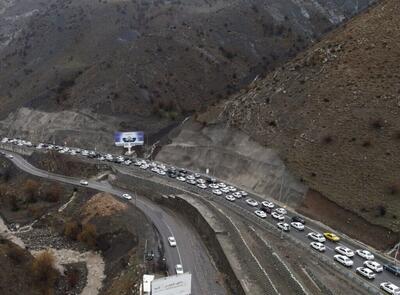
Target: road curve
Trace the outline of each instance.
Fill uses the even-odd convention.
[[[175,264],[182,264],[185,271],[192,273],[192,294],[197,295],[208,294],[212,295],[227,294],[226,290],[216,282],[217,271],[199,235],[192,227],[183,220],[167,210],[162,209],[161,207],[145,198],[137,196],[136,200],[132,200],[131,203],[135,204],[153,223],[159,231],[163,241],[168,268],[170,273],[175,274]],[[36,176],[77,186],[80,186],[80,179],[51,173],[40,169],[32,165],[19,155],[15,153],[6,152],[14,156],[11,160],[18,168],[28,173]],[[117,189],[108,183],[89,181],[87,187],[100,191],[119,196],[125,193],[133,194],[126,190]],[[170,236],[174,236],[178,246],[174,248],[169,247],[167,239]]]

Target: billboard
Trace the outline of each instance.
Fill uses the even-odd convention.
[[[191,295],[191,273],[183,273],[185,274],[171,276],[153,280],[151,284],[152,295]]]
[[[144,143],[144,132],[140,131],[136,131],[138,132],[115,132],[114,137],[114,141],[116,146],[125,147],[141,145],[145,144]]]

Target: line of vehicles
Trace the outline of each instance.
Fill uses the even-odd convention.
[[[254,214],[260,218],[265,219],[270,215],[272,219],[276,220],[276,227],[283,232],[288,232],[292,229],[300,232],[305,230],[305,222],[301,217],[297,216],[289,217],[285,208],[277,207],[273,202],[267,201],[258,202],[258,201],[248,197],[248,193],[233,186],[217,181],[217,179],[197,173],[193,173],[183,168],[178,168],[153,161],[143,159],[99,153],[99,152],[50,144],[42,143],[35,145],[32,142],[19,139],[13,139],[3,138],[0,143],[6,143],[34,148],[40,150],[53,150],[63,154],[68,154],[73,156],[78,155],[92,159],[111,162],[128,166],[133,165],[140,169],[150,171],[158,175],[175,179],[180,182],[189,184],[201,190],[206,190],[216,196],[220,196],[224,198],[229,202],[245,201],[248,206],[254,209]],[[339,245],[333,249],[336,253],[332,259],[345,266],[350,268],[354,265],[352,258],[356,255],[365,260],[362,267],[357,267],[355,271],[360,275],[368,279],[373,280],[377,274],[386,270],[396,276],[400,276],[400,266],[389,264],[382,265],[374,260],[374,255],[367,250],[359,249],[354,252],[349,248],[342,245]],[[326,232],[322,234],[314,231],[307,233],[307,238],[311,240],[310,247],[317,251],[322,252],[326,252],[325,240],[337,243],[340,241],[340,237],[333,233]],[[380,284],[381,289],[392,295],[400,295],[400,287],[390,282],[384,282]],[[174,237],[169,237],[168,242],[171,247],[176,247],[176,242]],[[182,265],[176,265],[176,273],[183,273],[183,269]],[[133,198],[129,194],[125,194],[120,197],[130,200]],[[81,180],[81,185],[88,185],[87,180]]]

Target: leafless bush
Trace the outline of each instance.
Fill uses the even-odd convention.
[[[62,193],[63,189],[62,188],[59,184],[53,184],[49,188],[48,187],[44,193],[44,199],[49,202],[57,202],[60,200]]]
[[[52,253],[48,251],[44,251],[38,255],[32,264],[32,271],[37,283],[44,287],[44,289],[49,289],[54,285],[55,281],[58,276],[58,273],[55,268],[55,259]]]
[[[22,262],[23,261],[25,257],[24,252],[20,247],[14,246],[16,247],[9,248],[7,254],[8,257],[18,264]]]
[[[63,234],[64,232],[64,235],[72,240],[77,240],[80,230],[79,224],[75,221],[70,221],[65,224]]]
[[[40,185],[37,181],[29,179],[24,183],[23,190],[25,192],[27,199],[28,202],[32,203],[36,201],[37,200],[37,196],[39,192],[39,189]]]
[[[75,287],[79,281],[79,271],[75,269],[74,269],[70,271],[66,274],[68,285],[71,289]]]
[[[97,236],[96,227],[92,224],[87,223],[83,225],[82,230],[78,235],[78,239],[79,241],[84,243],[91,248],[95,248]]]

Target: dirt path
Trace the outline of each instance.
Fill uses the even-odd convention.
[[[0,216],[0,235],[21,247],[21,248],[25,248],[25,245],[23,241],[12,233],[5,224],[2,218]]]

